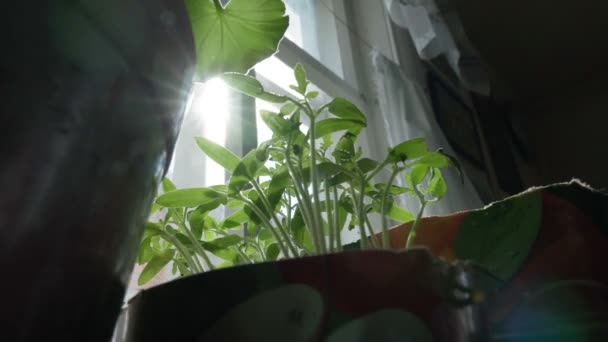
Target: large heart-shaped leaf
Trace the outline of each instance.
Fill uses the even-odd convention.
[[[227,71],[245,73],[257,63],[274,54],[289,24],[289,19],[285,14],[285,6],[282,0],[231,0],[225,8],[220,5],[218,0],[185,0],[192,26],[197,57],[197,75],[199,79],[204,80]]]
[[[517,272],[529,254],[533,244],[536,240],[539,231],[542,218],[542,194],[538,191],[516,196],[493,204],[481,210],[473,211],[466,217],[459,230],[454,245],[454,253],[457,258],[463,260],[470,260],[480,265],[502,280],[507,281]]]

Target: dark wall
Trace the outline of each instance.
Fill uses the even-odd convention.
[[[608,162],[605,157],[604,146],[608,146],[608,38],[608,2],[592,0],[567,1],[545,0],[518,2],[507,0],[494,1],[472,0],[451,0],[460,16],[470,39],[479,51],[491,71],[494,94],[492,100],[505,114],[506,120],[500,125],[506,125],[505,129],[511,132],[509,140],[503,143],[509,146],[517,162],[517,168],[525,187],[567,180],[577,177],[599,188],[608,188]]]

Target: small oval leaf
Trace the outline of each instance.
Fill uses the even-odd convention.
[[[327,106],[330,113],[342,119],[350,120],[361,123],[363,127],[367,125],[367,120],[364,114],[353,104],[349,101],[343,98],[337,97]]]
[[[210,158],[217,163],[223,167],[229,172],[233,172],[240,160],[236,155],[229,150],[222,146],[208,139],[201,137],[196,137],[195,139],[197,144],[202,151]]]
[[[169,249],[155,256],[147,263],[145,267],[142,271],[138,279],[138,285],[144,285],[160,272],[172,259],[175,253],[175,250]]]
[[[190,188],[188,189],[182,189],[169,192],[158,197],[156,201],[159,205],[171,208],[194,207],[202,205],[208,205],[212,202],[217,202],[220,204],[225,204],[227,200],[226,194],[210,188]]]
[[[315,131],[316,139],[320,139],[326,135],[336,132],[345,130],[354,131],[360,130],[361,128],[365,126],[362,122],[358,121],[343,119],[332,118],[319,121],[315,124]]]

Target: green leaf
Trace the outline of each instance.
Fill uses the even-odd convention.
[[[333,143],[331,136],[332,135],[326,135],[322,137],[322,143],[320,149],[324,151],[328,150],[331,146]]]
[[[294,73],[297,83],[297,90],[300,94],[304,94],[306,93],[306,89],[309,83],[307,79],[305,71],[303,67],[300,63],[297,63],[294,69]]]
[[[222,229],[228,229],[238,227],[240,227],[242,223],[248,221],[249,218],[245,212],[244,209],[240,209],[227,217],[220,225]]]
[[[380,194],[375,195],[373,198],[371,210],[373,212],[377,212],[377,213],[381,212],[382,205],[382,195]],[[391,210],[394,204],[394,198],[391,196],[387,196],[385,203],[385,213],[390,213]]]
[[[309,100],[312,100],[318,97],[319,96],[319,92],[317,91],[311,91],[307,93],[305,97]]]
[[[225,204],[227,200],[226,194],[223,193],[211,188],[190,188],[188,189],[182,189],[169,192],[158,197],[156,201],[159,205],[166,207],[172,208],[195,207],[203,205],[208,205],[211,203],[219,205],[220,204]]]
[[[289,19],[285,14],[285,6],[281,0],[231,0],[225,8],[217,8],[211,0],[185,0],[186,5],[193,31],[197,63],[197,73],[199,79],[204,80],[228,71],[245,73],[257,63],[274,54],[289,24]]]
[[[438,199],[442,198],[446,194],[447,190],[447,186],[442,176],[440,169],[434,167],[433,171],[433,175],[430,181],[429,181],[427,189],[428,193]]]
[[[163,177],[162,184],[163,192],[169,192],[177,189],[175,185],[169,178],[165,177],[164,179]]]
[[[336,164],[329,162],[324,162],[322,163],[317,165],[317,174],[320,180],[322,181],[330,178],[341,172],[345,171],[346,170],[342,167]],[[305,168],[309,171],[311,169],[309,168]]]
[[[238,244],[243,240],[242,237],[235,235],[228,235],[214,240],[209,242],[220,248],[224,248],[231,247]]]
[[[200,240],[202,237],[203,231],[205,228],[205,219],[208,214],[207,210],[196,208],[198,209],[188,212],[188,220],[190,228],[192,232],[196,239]]]
[[[332,118],[328,119],[322,120],[315,123],[315,131],[316,139],[318,139],[338,131],[347,130],[354,132],[360,129],[365,126],[362,122],[358,121],[343,119]]]
[[[414,188],[423,181],[426,177],[429,171],[429,167],[426,165],[417,165],[413,166],[410,173],[408,178],[406,174],[406,183],[407,181],[409,187]]]
[[[226,73],[221,77],[227,85],[236,90],[246,95],[260,99],[272,103],[285,103],[289,98],[265,91],[261,83],[256,78],[238,73]]]
[[[406,160],[418,158],[428,153],[428,149],[425,142],[424,138],[416,138],[401,143],[389,150],[388,162],[392,163],[403,162]]]
[[[197,144],[202,151],[210,158],[217,163],[223,167],[229,172],[233,172],[240,160],[236,155],[226,148],[207,139],[202,137],[196,137],[195,139]]]
[[[396,205],[397,204],[393,204],[389,212],[387,213],[389,217],[393,220],[398,222],[405,223],[410,222],[415,220],[415,216],[409,211]]]
[[[357,161],[357,165],[360,170],[365,174],[374,170],[378,167],[379,163],[377,161],[367,158],[362,158]]]
[[[267,261],[268,260],[273,261],[277,259],[280,253],[280,251],[278,243],[272,243],[267,247],[265,252]]]
[[[255,176],[261,167],[263,167],[263,162],[258,160],[256,154],[256,150],[252,150],[239,162],[237,166],[234,170],[232,177],[230,178],[228,186],[231,191],[236,192],[240,191],[251,181],[255,178]]]
[[[342,136],[336,145],[332,153],[337,163],[342,164],[346,164],[351,162],[355,154],[355,149],[354,144],[356,136],[348,132]]]
[[[161,271],[163,267],[167,265],[172,259],[175,253],[175,250],[170,249],[164,251],[160,254],[155,256],[147,263],[145,267],[142,271],[138,279],[138,285],[143,285],[149,281]]]
[[[222,237],[209,242],[200,242],[202,247],[209,252],[223,259],[235,262],[238,257],[238,253],[231,248],[239,244],[242,240],[242,238],[236,235],[227,235],[229,236]]]
[[[147,222],[145,226],[144,233],[142,239],[143,240],[150,237],[158,235],[160,235],[162,232],[160,225],[156,223],[151,222]]]
[[[270,204],[273,209],[278,205],[285,190],[289,186],[290,182],[289,174],[287,168],[283,166],[279,172],[275,173],[272,178],[269,185],[267,192],[267,197]]]
[[[219,228],[217,221],[211,216],[210,215],[206,215],[204,221],[204,226],[206,230],[210,229],[214,229]]]
[[[258,238],[262,241],[266,241],[271,240],[277,241],[276,240],[273,234],[269,229],[263,228],[262,228],[259,233],[259,234]]]
[[[342,119],[353,121],[360,123],[360,127],[365,127],[367,123],[367,120],[364,114],[353,104],[349,101],[343,98],[338,97],[328,104],[328,109],[330,113]]]
[[[525,193],[493,204],[481,210],[472,211],[466,217],[461,225],[455,240],[454,249],[455,256],[461,260],[470,260],[483,267],[504,281],[508,281],[520,268],[529,254],[533,245],[537,238],[542,218],[542,195],[540,191]]]
[[[151,207],[150,211],[149,216],[151,216],[159,211],[162,207],[156,203],[154,202]]]
[[[450,166],[450,159],[443,154],[436,152],[429,152],[416,161],[415,163],[421,165],[425,165],[429,167],[436,168],[444,168]]]
[[[314,248],[312,240],[309,233],[306,228],[304,222],[303,218],[298,207],[295,212],[292,220],[290,228],[295,239],[299,245],[309,252],[313,251]]]
[[[260,110],[260,115],[265,124],[269,127],[274,134],[278,136],[284,136],[291,132],[294,128],[294,124],[285,119],[281,116],[275,113],[268,111],[264,110]]]
[[[151,245],[151,237],[147,237],[141,242],[137,260],[137,264],[142,265],[147,263],[154,257],[155,253],[155,252]]]
[[[389,190],[389,194],[394,195],[398,195],[410,192],[412,191],[412,189],[391,185],[390,189]],[[381,192],[383,192],[386,187],[386,184],[378,183],[380,184],[375,184],[375,188],[379,190]]]
[[[293,103],[285,103],[280,109],[280,113],[284,115],[288,115],[294,112],[297,108],[297,106]]]
[[[201,242],[201,244],[205,250],[222,259],[228,261],[232,263],[236,263],[239,257],[237,252],[232,248],[219,248],[211,243],[205,242]]]
[[[461,184],[464,184],[464,174],[460,163],[457,158],[449,154],[445,153],[442,149],[438,149],[438,151],[437,152],[443,155],[449,159],[449,164],[455,168],[459,176],[459,177]]]

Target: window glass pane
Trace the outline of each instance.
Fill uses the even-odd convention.
[[[286,33],[287,38],[318,60],[337,75],[341,77],[343,76],[341,57],[338,41],[337,25],[339,25],[332,8],[333,4],[333,0],[284,0],[287,9],[287,13],[290,17],[290,25]]]
[[[230,112],[229,103],[229,89],[221,79],[217,78],[204,83],[195,84],[191,98],[174,152],[174,156],[167,176],[172,179],[179,188],[192,187],[200,187],[224,183],[224,169],[214,162],[206,158],[195,142],[195,137],[202,136],[224,146],[226,145],[226,127]]]

